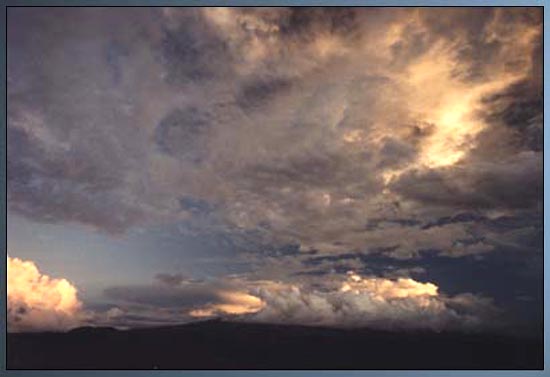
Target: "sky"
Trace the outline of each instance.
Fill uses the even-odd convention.
[[[8,331],[64,330],[85,325],[125,328],[174,324],[220,317],[238,321],[352,328],[516,331],[524,334],[541,331],[543,295],[543,201],[542,8],[9,8],[7,29]]]

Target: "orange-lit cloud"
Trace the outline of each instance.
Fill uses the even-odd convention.
[[[416,9],[386,28],[385,34],[378,42],[378,49],[372,53],[387,62],[379,67],[381,73],[390,78],[397,84],[395,93],[402,101],[398,108],[408,114],[414,122],[432,125],[431,134],[420,144],[418,157],[404,169],[389,169],[382,174],[393,179],[404,170],[414,168],[440,168],[454,165],[466,156],[475,145],[477,136],[490,125],[480,115],[484,99],[530,77],[533,73],[532,50],[542,30],[536,25],[509,24],[503,21],[507,12],[496,8],[493,20],[478,37],[480,42],[489,45],[493,43],[502,44],[501,48],[485,61],[483,71],[474,79],[467,78],[472,72],[472,61],[464,58],[464,50],[470,50],[482,55],[483,51],[475,51],[464,30],[457,31],[453,39],[433,38],[428,49],[414,45],[409,39],[411,34],[431,35],[433,31],[428,19],[438,12]],[[389,123],[386,116],[379,119],[380,125],[375,139],[403,133],[406,129]],[[406,46],[413,51],[418,48],[418,53],[406,59],[402,58],[397,66],[390,65],[394,46]],[[449,12],[442,12],[438,15],[443,19],[457,16]]]
[[[218,293],[221,300],[220,303],[211,304],[204,307],[191,310],[189,314],[194,317],[209,317],[217,315],[222,315],[226,314],[231,315],[238,315],[255,313],[261,310],[264,306],[263,301],[259,298],[243,292],[235,291],[223,291]]]
[[[8,327],[9,331],[56,330],[64,330],[78,325],[82,305],[77,296],[77,288],[64,278],[53,278],[40,272],[38,268],[34,262],[8,256],[7,263],[7,283]]]
[[[266,280],[240,282],[242,290],[218,292],[221,301],[194,308],[188,313],[193,317],[198,318],[229,315],[236,319],[273,323],[300,324],[305,325],[347,327],[407,328],[429,328],[436,329],[450,326],[465,327],[478,325],[482,317],[492,306],[491,302],[471,294],[458,295],[450,297],[439,293],[438,285],[428,282],[421,282],[408,278],[391,279],[379,277],[363,277],[351,271],[346,276],[326,281],[315,288],[300,282],[288,283]]]
[[[348,273],[348,281],[342,284],[341,292],[351,292],[358,293],[366,291],[370,293],[375,297],[379,299],[391,299],[402,298],[438,296],[438,288],[435,284],[429,283],[421,283],[409,278],[399,278],[395,280],[376,278],[364,278],[352,272]]]
[[[302,279],[283,281],[273,279],[253,280],[238,275],[218,280],[196,281],[178,279],[175,285],[170,278],[170,283],[159,286],[134,286],[118,287],[107,291],[110,298],[115,299],[118,306],[105,313],[97,313],[92,322],[117,326],[130,324],[137,326],[184,322],[201,318],[222,317],[245,321],[309,325],[317,326],[393,328],[426,328],[437,329],[449,327],[474,327],[483,324],[494,308],[491,300],[468,293],[449,296],[439,292],[439,287],[432,282],[423,282],[405,277],[390,278],[377,276],[364,276],[352,271],[343,275],[331,274],[312,281]],[[163,280],[169,276],[163,273]]]

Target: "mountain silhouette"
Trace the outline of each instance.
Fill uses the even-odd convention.
[[[368,329],[345,329],[234,322],[219,320],[208,320],[184,325],[124,330],[88,327],[79,328],[63,333],[7,333],[7,369],[198,369],[203,370],[234,369],[252,369],[257,370],[288,369],[385,369],[394,370],[419,369],[543,369],[543,338],[524,337],[486,333],[411,331],[399,332]]]

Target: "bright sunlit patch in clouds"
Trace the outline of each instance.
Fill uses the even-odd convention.
[[[491,77],[486,81],[478,83],[464,83],[457,74],[462,68],[456,62],[454,46],[436,45],[432,50],[416,63],[412,64],[406,72],[406,82],[410,89],[411,105],[411,110],[419,116],[423,121],[434,124],[434,132],[423,147],[420,159],[420,164],[432,168],[442,167],[452,165],[459,161],[468,151],[472,145],[472,140],[487,126],[476,114],[480,100],[485,96],[503,89],[520,79],[524,77],[524,73],[503,73]]]
[[[7,281],[8,329],[12,331],[47,330],[64,330],[78,325],[78,319],[82,305],[77,296],[77,288],[64,278],[53,278],[40,272],[35,263],[31,261],[26,261],[8,256],[7,263]]]
[[[438,288],[435,284],[418,282],[410,278],[400,278],[396,280],[377,278],[364,278],[352,272],[348,272],[348,281],[344,283],[341,288],[341,292],[351,292],[358,293],[366,291],[370,292],[375,297],[381,299],[389,299],[413,297],[434,296],[438,296]]]
[[[534,38],[540,33],[540,29],[535,27],[517,28],[515,35],[514,51],[508,50],[510,43],[505,43],[499,58],[490,63],[491,69],[481,80],[464,80],[464,75],[468,74],[468,65],[460,60],[460,49],[469,44],[460,38],[453,43],[435,43],[427,54],[407,68],[405,82],[410,86],[411,110],[435,126],[434,132],[422,149],[420,163],[430,168],[444,167],[455,164],[471,149],[475,137],[488,126],[478,113],[480,104],[483,98],[496,93],[524,79],[531,73],[532,66],[529,59],[514,61],[517,56],[530,56]],[[497,38],[494,27],[488,27],[481,38],[487,42],[494,42]],[[495,19],[503,13],[498,10]]]
[[[364,137],[364,132],[359,129],[356,129],[345,132],[342,138],[346,143],[357,143],[363,141]]]
[[[515,81],[517,77],[511,76],[500,81],[473,88],[456,88],[456,92],[449,96],[433,114],[433,120],[436,126],[434,135],[429,139],[422,153],[421,162],[431,168],[442,167],[455,164],[466,154],[473,145],[473,140],[487,126],[484,122],[476,117],[475,113],[477,109],[476,105],[483,96],[503,89]]]
[[[234,315],[240,315],[244,314],[255,313],[262,309],[264,305],[263,301],[259,298],[243,292],[235,291],[223,291],[219,293],[222,302],[208,305],[207,306],[191,310],[189,314],[194,317],[208,317],[225,314]]]

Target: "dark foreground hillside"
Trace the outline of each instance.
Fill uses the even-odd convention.
[[[440,333],[430,332],[387,332],[362,329],[346,330],[293,326],[235,323],[220,321],[208,321],[199,323],[178,326],[120,331],[107,328],[79,328],[66,333],[45,333],[7,334],[7,369],[543,369],[543,347],[542,340],[484,334]]]

